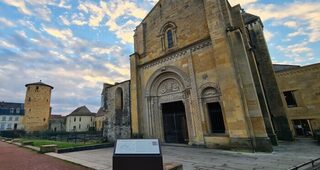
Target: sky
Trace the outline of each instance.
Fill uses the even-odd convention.
[[[0,0],[0,101],[23,103],[26,91],[25,84],[41,81],[54,87],[51,98],[52,114],[60,114],[65,115],[69,114],[78,107],[85,105],[93,112],[97,112],[100,105],[100,98],[103,83],[112,83],[124,81],[130,79],[130,72],[129,55],[133,53],[133,31],[158,0],[18,0]],[[320,62],[320,0],[229,0],[231,6],[240,3],[245,11],[260,16],[264,24],[264,30],[273,63],[305,65]]]

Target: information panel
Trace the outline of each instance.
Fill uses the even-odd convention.
[[[160,154],[160,149],[159,140],[157,139],[118,139],[116,144],[115,153],[116,154],[124,154],[128,155],[133,154]]]

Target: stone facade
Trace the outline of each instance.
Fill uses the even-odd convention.
[[[49,130],[55,132],[65,132],[66,130],[66,117],[59,115],[52,115],[50,116],[49,125]]]
[[[280,65],[275,65],[275,67],[280,67],[284,69],[277,69],[279,70],[276,74],[277,80],[282,93],[282,100],[285,104],[285,109],[288,115],[289,121],[295,135],[300,136],[305,136],[310,135],[308,131],[313,132],[318,129],[320,129],[320,63],[315,64],[301,67],[294,66]]]
[[[271,141],[277,145],[277,138],[271,121],[272,115],[276,123],[281,122],[281,126],[276,126],[279,138],[287,139],[282,132],[290,132],[284,110],[280,108],[282,103],[272,67],[270,58],[263,34],[263,26],[259,17],[243,12],[239,4],[233,7],[225,0],[160,0],[135,31],[134,41],[135,47],[135,53],[130,56],[131,68],[131,112],[132,132],[142,134],[147,137],[158,138],[163,142],[187,143],[191,145],[205,145],[209,147],[236,148],[244,148],[265,151],[272,151]],[[267,100],[274,96],[279,104],[274,109],[270,108],[276,104]],[[259,62],[266,62],[265,67],[258,66]],[[272,82],[269,84],[265,81],[268,76]],[[266,94],[271,91],[271,96]]]
[[[51,99],[51,91],[53,88],[52,86],[45,84],[40,81],[40,82],[28,84],[25,85],[27,88],[24,107],[25,111],[25,115],[23,119],[23,123],[24,127],[27,132],[42,131],[44,131],[48,129],[50,114],[51,116],[51,109],[50,105]]]
[[[104,103],[103,107],[107,113],[105,122],[104,123],[104,127],[103,136],[107,138],[108,141],[113,142],[117,139],[126,138],[131,138],[130,117],[130,81],[124,81],[124,82],[113,84],[115,85],[105,85],[103,91],[103,99],[104,99],[102,103]]]

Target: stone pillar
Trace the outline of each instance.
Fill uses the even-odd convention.
[[[240,5],[236,5],[231,9],[232,19],[232,23],[234,27],[234,28],[238,28],[241,30],[242,36],[243,45],[244,45],[247,55],[247,59],[249,63],[249,65],[251,69],[251,73],[254,83],[255,87],[255,91],[257,95],[259,101],[260,107],[263,117],[265,127],[269,138],[270,138],[271,142],[273,145],[277,145],[277,138],[274,132],[273,126],[271,121],[270,114],[266,100],[263,89],[258,69],[256,65],[256,62],[250,47],[249,42],[249,36],[241,12],[241,7]]]
[[[132,134],[137,133],[139,133],[139,127],[138,103],[138,82],[137,61],[139,56],[135,53],[130,56],[130,69],[131,77],[130,90],[131,96],[130,94],[131,100],[131,124]]]
[[[281,96],[280,91],[278,87],[274,72],[272,67],[272,63],[268,49],[264,36],[263,31],[263,26],[260,20],[257,21],[248,25],[248,29],[250,36],[251,42],[253,45],[253,50],[259,71],[266,99],[269,107],[268,108],[272,117],[272,120],[275,132],[277,135],[278,139],[282,140],[286,140],[290,141],[293,140],[293,136],[289,126],[288,120],[285,111],[283,101],[281,100]]]
[[[239,28],[234,30],[230,30],[228,33],[229,40],[231,47],[234,59],[234,64],[238,74],[237,74],[241,84],[242,97],[247,114],[247,120],[248,126],[252,136],[254,136],[253,143],[255,150],[260,151],[272,152],[272,145],[267,135],[267,134],[260,106],[259,100],[257,95],[255,86],[246,51],[241,31]]]

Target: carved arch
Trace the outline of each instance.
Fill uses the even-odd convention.
[[[218,84],[217,83],[209,82],[207,83],[206,83],[200,86],[198,92],[199,95],[200,93],[201,98],[206,97],[216,97],[221,96],[221,92]],[[204,96],[206,92],[206,94],[211,93],[213,94],[211,96],[205,95],[207,96]]]
[[[186,88],[190,88],[190,79],[186,73],[176,67],[172,66],[164,66],[159,69],[152,74],[149,79],[146,86],[146,96],[154,95],[156,94],[151,92],[155,92],[155,88],[157,88],[161,82],[169,78],[175,79],[176,80],[182,84],[180,84],[184,89]]]

